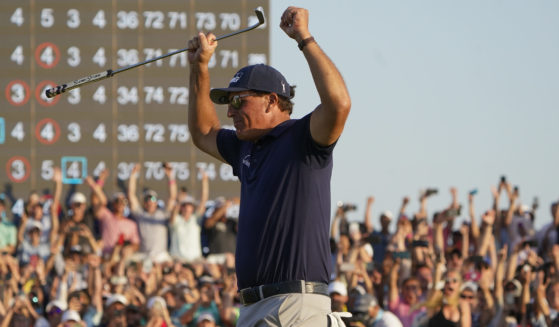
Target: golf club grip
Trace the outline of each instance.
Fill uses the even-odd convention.
[[[53,88],[46,90],[45,94],[47,98],[51,98],[55,96],[65,92],[89,83],[94,82],[108,78],[113,76],[113,71],[111,69],[101,72],[85,77],[75,80],[66,84],[59,85]]]

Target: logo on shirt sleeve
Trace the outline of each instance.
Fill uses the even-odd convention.
[[[249,168],[250,168],[250,157],[251,155],[249,154],[245,156],[242,160],[243,165],[244,165]]]

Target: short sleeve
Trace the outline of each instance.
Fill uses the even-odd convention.
[[[328,146],[323,146],[317,143],[312,137],[310,129],[310,119],[312,112],[301,119],[301,123],[304,124],[304,128],[302,129],[305,142],[303,142],[305,148],[305,152],[309,157],[308,159],[313,166],[317,168],[322,168],[330,164],[332,160],[332,154],[335,147],[337,141],[332,144]]]

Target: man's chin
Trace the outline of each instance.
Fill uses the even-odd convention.
[[[246,130],[242,130],[236,129],[236,135],[239,140],[246,141],[254,141],[258,139],[259,138],[254,135],[256,133],[251,133],[251,132]]]

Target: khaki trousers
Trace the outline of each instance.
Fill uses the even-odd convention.
[[[237,327],[325,327],[329,326],[329,319],[327,314],[331,312],[331,301],[330,297],[318,294],[312,294],[293,293],[273,296],[247,306],[242,306],[240,310],[240,316],[237,323]]]

